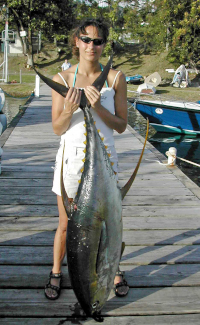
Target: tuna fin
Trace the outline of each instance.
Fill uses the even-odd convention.
[[[149,121],[147,118],[147,128],[146,135],[143,147],[139,160],[133,173],[129,180],[121,190],[122,199],[123,201],[123,199],[127,193],[131,186],[136,176],[142,159],[144,151],[145,148],[148,135],[149,127]]]
[[[66,95],[69,89],[63,85],[43,75],[34,68],[36,67],[33,67],[38,76],[51,88],[53,89],[61,95],[61,96],[66,97]],[[92,85],[96,87],[98,90],[99,91],[101,90],[107,77],[109,71],[112,63],[113,56],[111,56],[104,69],[101,73],[99,77],[96,79]],[[83,108],[86,106],[87,102],[86,96],[85,95],[83,91],[81,98],[81,100],[80,107]]]
[[[61,96],[66,97],[67,91],[68,93],[69,88],[68,88],[65,86],[43,75],[35,69],[35,66],[34,69],[37,74],[49,87],[53,89],[61,95]]]
[[[113,55],[112,55],[104,68],[104,69],[97,79],[96,79],[92,85],[98,89],[99,92],[102,88],[107,78],[107,76],[111,67],[112,62],[113,58]]]

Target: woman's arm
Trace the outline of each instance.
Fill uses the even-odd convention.
[[[119,133],[121,133],[125,131],[127,124],[127,86],[124,74],[120,73],[117,78],[115,85],[115,95],[114,99],[115,105],[115,115],[111,114],[108,110],[103,107],[100,102],[100,93],[95,87],[91,86],[86,87],[85,89],[85,93],[87,97],[90,102],[92,107],[107,126],[115,130]]]
[[[81,96],[81,91],[75,88],[69,88],[69,90],[65,98],[60,95],[56,91],[52,90],[52,123],[53,129],[55,134],[60,135],[62,135],[68,129],[73,114],[78,108],[80,104]],[[59,82],[60,78],[57,74],[53,79],[53,80]]]

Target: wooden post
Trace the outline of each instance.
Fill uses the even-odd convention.
[[[38,97],[39,97],[39,93],[40,83],[40,78],[37,74],[36,76],[35,83],[35,96]]]

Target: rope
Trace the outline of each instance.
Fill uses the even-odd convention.
[[[200,167],[200,164],[195,163],[190,161],[183,158],[181,158],[177,156],[176,158],[177,158],[185,162],[189,163],[198,167]]]
[[[178,158],[178,159],[183,161],[189,163],[198,167],[200,167],[200,164],[195,163],[193,162],[177,156],[175,157]],[[158,160],[148,159],[144,159],[146,160],[158,162],[160,165],[168,166],[173,164],[171,163],[162,163]]]

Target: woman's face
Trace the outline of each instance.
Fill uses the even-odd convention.
[[[76,39],[76,45],[79,49],[80,58],[81,56],[87,60],[91,61],[95,61],[99,59],[101,55],[104,48],[105,43],[99,44],[100,43],[101,43],[102,38],[103,37],[99,36],[97,28],[94,26],[89,26],[85,28],[86,34],[80,34],[79,38]],[[91,41],[92,38],[95,41]],[[82,37],[82,41],[81,39]]]

